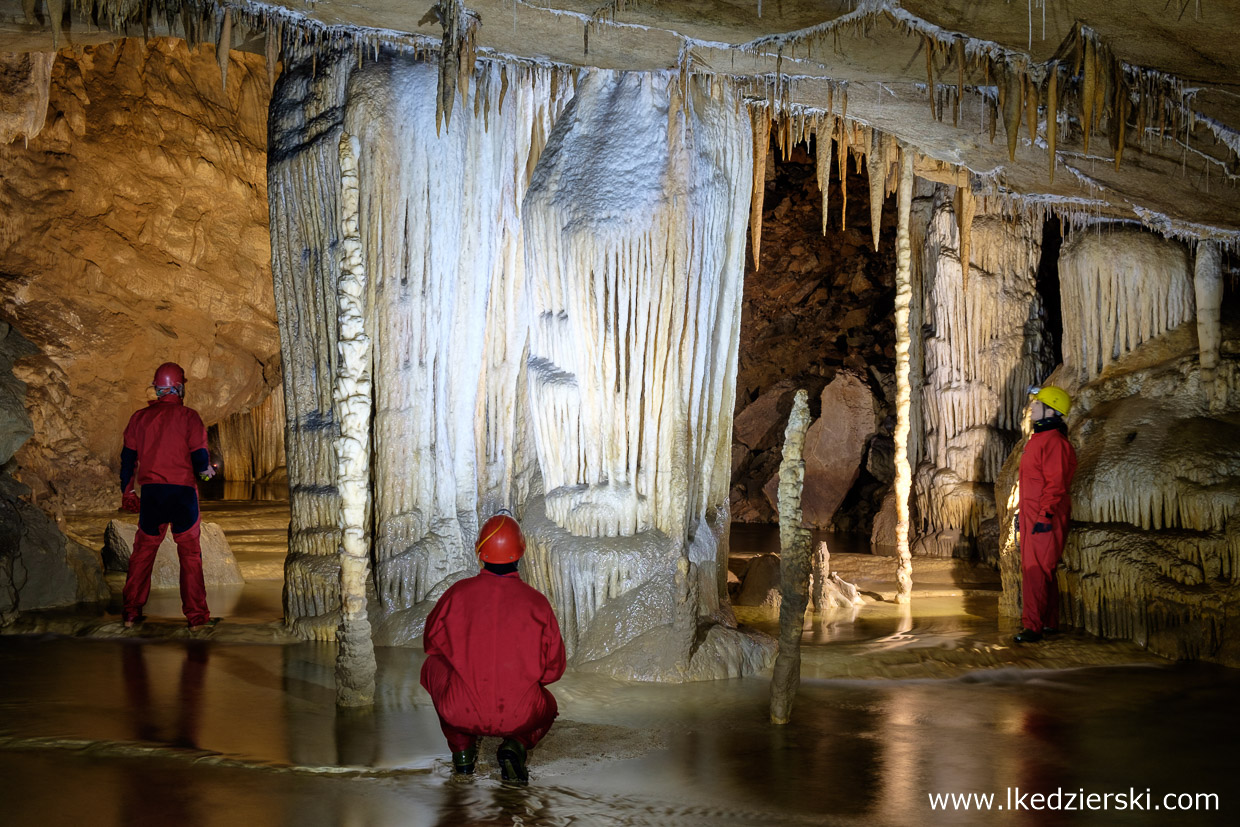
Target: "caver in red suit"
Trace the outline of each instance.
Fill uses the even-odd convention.
[[[183,404],[185,376],[183,370],[172,362],[158,367],[153,384],[158,397],[132,415],[125,430],[121,467],[121,480],[124,508],[139,511],[139,522],[123,591],[123,618],[127,628],[142,619],[142,610],[149,596],[151,572],[160,543],[171,525],[179,559],[182,608],[191,629],[211,625],[201,562],[199,504],[195,477],[210,479],[214,472],[209,461],[206,429],[198,413]],[[132,487],[135,481],[141,489],[140,505]]]
[[[1064,549],[1071,512],[1070,486],[1077,466],[1076,453],[1067,438],[1062,416],[1071,407],[1068,395],[1057,387],[1037,388],[1034,416],[1043,415],[1034,421],[1034,431],[1023,451],[1019,468],[1020,503],[1019,508],[1020,548],[1022,572],[1022,624],[1024,629],[1017,639],[1022,642],[1035,641],[1044,633],[1058,628],[1058,589],[1054,573]]]
[[[521,581],[516,566],[525,546],[517,522],[505,513],[492,518],[482,527],[476,549],[485,569],[477,575],[457,582],[441,597],[427,619],[423,640],[427,658],[421,671],[421,683],[431,695],[458,773],[472,773],[478,736],[504,737],[497,756],[505,782],[526,784],[525,751],[534,747],[549,730],[558,712],[555,697],[544,687],[562,677],[566,664],[565,650],[556,618],[545,596]]]

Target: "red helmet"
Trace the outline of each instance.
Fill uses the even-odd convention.
[[[474,551],[483,562],[496,564],[513,563],[521,558],[525,550],[525,543],[519,525],[515,519],[509,515],[500,513],[490,518],[481,529]]]
[[[159,366],[156,371],[151,385],[157,389],[175,389],[180,393],[185,382],[185,374],[182,368],[176,363],[168,362]]]

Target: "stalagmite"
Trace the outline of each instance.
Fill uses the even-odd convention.
[[[336,663],[337,705],[346,707],[367,706],[374,702],[376,661],[367,611],[367,585],[369,580],[371,487],[370,469],[372,396],[371,391],[371,342],[367,330],[368,285],[359,217],[358,143],[346,132],[340,138],[341,201],[341,267],[338,285],[338,362],[333,399],[340,433],[334,441],[337,466],[336,484],[340,494],[340,575],[341,625],[337,633],[338,649]]]
[[[884,155],[885,142],[883,134],[877,130],[873,130],[866,164],[869,184],[869,201],[872,232],[872,241],[875,251],[878,251],[881,225],[882,206],[886,190],[886,178],[887,164]]]
[[[829,182],[832,159],[834,120],[829,118],[824,122],[828,125],[826,129],[822,128],[824,124],[820,124],[816,137],[816,174],[822,200],[821,219],[821,225],[822,235],[826,235],[828,223],[828,206]]]
[[[759,106],[754,106],[751,111],[753,142],[752,158],[753,162],[752,188],[749,225],[750,231],[752,257],[755,271],[759,269],[763,206],[765,190],[766,166],[769,150],[772,112]]]
[[[830,577],[830,554],[828,544],[824,541],[820,541],[816,547],[812,558],[811,587],[811,604],[813,611],[822,614],[830,605],[830,593],[827,585]]]
[[[1208,401],[1213,403],[1216,397],[1221,395],[1215,387],[1221,341],[1221,330],[1220,323],[1223,286],[1220,248],[1216,242],[1202,241],[1197,246],[1194,274],[1197,331],[1202,388]]]
[[[911,484],[909,444],[911,400],[910,363],[909,355],[911,342],[910,311],[913,298],[911,268],[910,225],[913,185],[913,156],[910,148],[902,147],[901,164],[897,196],[898,207],[896,289],[895,309],[896,351],[897,415],[894,435],[896,475],[896,543],[899,560],[897,571],[897,603],[907,603],[911,601],[912,581],[912,566],[909,542],[909,499]]]
[[[806,430],[809,424],[808,395],[805,390],[797,390],[789,417],[779,472],[780,545],[781,549],[780,571],[781,575],[780,642],[771,682],[770,718],[773,724],[785,724],[789,722],[800,675],[800,643],[808,597],[810,570],[810,531],[802,527],[801,498],[805,469],[802,453]]]

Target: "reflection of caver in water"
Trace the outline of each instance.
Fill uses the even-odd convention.
[[[175,723],[161,719],[158,710],[168,705],[153,703],[150,680],[147,667],[145,647],[140,645],[126,645],[123,649],[123,674],[136,738],[147,742],[166,743],[174,746],[191,749],[197,748],[197,734],[202,692],[209,654],[204,642],[189,642],[181,665]],[[161,659],[167,653],[159,652]]]
[[[214,625],[207,606],[199,540],[200,526],[199,505],[195,477],[208,481],[214,474],[208,455],[206,428],[197,412],[183,404],[185,377],[183,370],[175,363],[165,363],[156,370],[153,384],[157,398],[132,415],[125,430],[120,472],[124,509],[139,511],[139,521],[123,593],[123,619],[127,629],[142,619],[141,612],[149,596],[151,572],[160,543],[171,524],[180,564],[180,589],[183,611],[192,630]],[[133,487],[135,482],[141,489],[140,503]]]
[[[452,753],[454,770],[463,775],[474,771],[478,736],[502,736],[497,758],[505,783],[527,784],[526,755],[549,730],[558,712],[555,698],[544,686],[559,680],[566,666],[565,652],[556,617],[544,595],[522,582],[516,566],[526,547],[519,526],[513,517],[503,514],[492,517],[482,528],[475,549],[485,569],[477,575],[455,583],[441,597],[427,619],[424,636],[426,659],[421,672],[421,683],[430,693]]]
[[[1067,438],[1063,417],[1070,410],[1071,402],[1067,393],[1056,387],[1031,388],[1035,396],[1032,406],[1033,433],[1023,451],[1019,468],[1020,501],[1016,527],[1019,536],[1022,578],[1022,630],[1016,637],[1016,642],[1027,643],[1040,641],[1044,634],[1058,631],[1058,591],[1054,573],[1063,553],[1071,511],[1070,487],[1077,464],[1076,453]]]

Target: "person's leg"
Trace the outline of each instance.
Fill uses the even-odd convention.
[[[187,530],[173,534],[180,564],[180,577],[179,581],[183,612],[190,626],[206,625],[210,620],[210,612],[207,604],[200,545],[200,522],[196,522]]]
[[[548,732],[558,714],[558,707],[555,696],[543,686],[541,709],[531,719],[525,728],[506,737],[501,744],[497,752],[497,761],[500,765],[503,783],[521,786],[528,784],[527,753],[537,745]]]
[[[1050,616],[1054,570],[1057,560],[1053,537],[1050,532],[1035,534],[1030,532],[1027,537],[1028,541],[1021,549],[1022,579],[1022,624],[1024,628],[1040,634],[1042,628],[1055,625],[1044,622]]]
[[[180,567],[179,582],[183,613],[192,628],[208,624],[211,619],[207,603],[200,544],[201,523],[196,489],[188,486],[177,486],[173,494],[175,498],[175,518],[172,523],[173,538],[176,543]]]
[[[457,773],[466,774],[473,772],[476,757],[477,735],[452,726],[439,714],[441,729],[452,753],[454,769]],[[446,659],[439,655],[431,655],[424,661],[420,676],[420,683],[428,691],[438,714],[447,692],[453,671],[451,666]]]
[[[143,530],[144,520],[140,520],[129,561],[127,574],[123,590],[123,604],[122,617],[128,627],[142,618],[142,610],[149,597],[151,575],[157,552],[167,530],[167,524],[156,524],[156,534],[150,534]],[[145,501],[142,507],[146,510]]]

